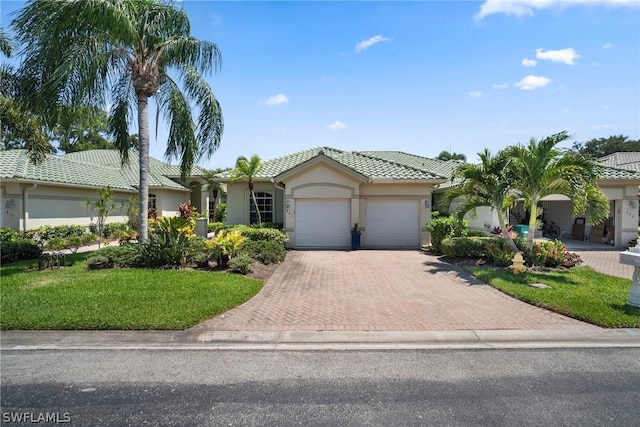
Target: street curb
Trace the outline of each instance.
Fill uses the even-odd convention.
[[[209,331],[205,332],[183,331],[0,331],[0,350],[7,351],[64,350],[278,350],[282,351],[327,350],[408,350],[431,349],[524,349],[547,348],[614,348],[619,347],[640,348],[640,329],[603,329],[599,330],[485,330],[417,331]]]

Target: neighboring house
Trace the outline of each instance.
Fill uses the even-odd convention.
[[[617,152],[600,158],[599,161],[603,166],[629,170],[640,172],[640,152]]]
[[[351,152],[325,147],[317,147],[264,162],[254,181],[254,189],[263,222],[282,222],[290,240],[290,246],[298,248],[348,248],[351,241],[350,231],[357,222],[361,233],[361,245],[365,248],[418,248],[429,243],[429,236],[424,227],[431,216],[431,191],[435,185],[445,182],[457,165],[457,161],[440,161],[395,151],[371,151]],[[250,224],[256,221],[255,211],[246,182],[232,182],[229,173],[221,173],[219,181],[227,183],[227,224]]]
[[[138,194],[139,173],[137,152],[131,151],[128,165],[121,166],[119,153],[115,150],[92,150],[67,154],[63,156],[49,155],[43,163],[36,165],[30,163],[25,149],[0,151],[0,226],[23,230],[31,229],[46,225],[88,225],[96,221],[96,212],[85,205],[87,200],[97,200],[97,190],[107,186],[113,188],[115,207],[107,222],[123,222],[127,220],[126,213],[129,198]],[[180,183],[180,166],[173,166],[150,157],[149,168],[149,206],[157,210],[159,216],[173,216],[178,214],[177,208],[179,203],[190,202],[201,212],[205,213],[208,205],[208,195],[199,191],[203,169],[196,167],[186,183]]]
[[[640,184],[640,163],[631,161],[633,155],[640,160],[640,153],[617,153],[599,160],[604,166],[604,173],[598,184],[601,189],[610,202],[610,216],[599,229],[585,224],[588,211],[581,217],[573,217],[573,203],[568,197],[560,195],[550,196],[543,199],[542,204],[544,219],[549,223],[555,222],[561,229],[561,238],[584,240],[596,243],[607,243],[619,247],[626,247],[629,241],[638,237],[638,191]],[[475,217],[471,212],[466,215],[470,228],[487,231],[498,225],[496,213],[489,208],[478,208]],[[528,223],[522,201],[510,211],[509,224],[524,224]],[[437,200],[456,183],[447,182],[434,190],[434,196]],[[450,207],[448,211],[454,211],[457,205],[455,200]],[[629,166],[629,170],[620,168],[622,164]],[[598,235],[594,235],[595,230],[599,230]],[[617,163],[619,167],[610,167]],[[634,162],[636,167],[631,167]]]

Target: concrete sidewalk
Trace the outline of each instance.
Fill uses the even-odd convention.
[[[245,331],[207,331],[203,332],[189,331],[4,331],[0,333],[0,347],[2,351],[83,350],[270,350],[290,351],[333,350],[337,351],[354,350],[408,350],[465,349],[552,348],[583,348],[606,347],[610,348],[627,347],[640,348],[640,329],[596,329],[592,330],[470,330],[414,331]]]

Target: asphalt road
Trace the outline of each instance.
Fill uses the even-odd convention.
[[[42,420],[85,426],[138,425],[196,426],[201,425],[470,425],[594,425],[637,426],[640,419],[640,349],[599,348],[593,349],[363,351],[326,351],[320,352],[176,350],[74,350],[4,351],[1,355],[1,391],[2,421],[41,421],[36,425],[51,425]]]

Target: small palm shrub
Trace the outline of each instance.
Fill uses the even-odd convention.
[[[225,268],[229,260],[238,253],[242,244],[246,241],[246,237],[241,234],[238,230],[234,230],[230,231],[222,231],[219,233],[212,239],[205,242],[206,249],[209,251],[211,258],[216,260],[219,269]]]
[[[143,264],[149,267],[177,266],[181,266],[186,263],[189,250],[191,230],[189,220],[179,217],[173,217],[169,218],[159,218],[154,224],[150,231],[149,238],[141,247],[141,255]]]

